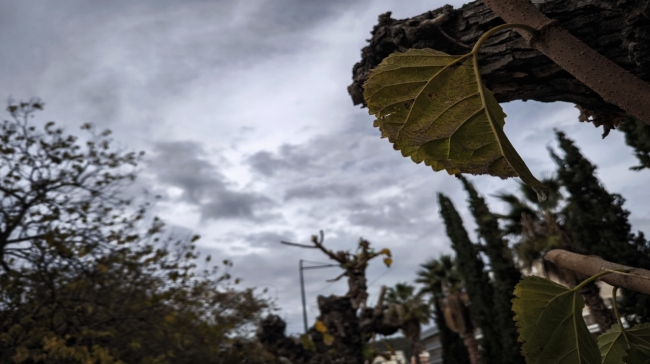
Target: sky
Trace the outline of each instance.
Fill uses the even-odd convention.
[[[374,303],[380,286],[413,281],[419,263],[452,252],[438,213],[437,192],[449,195],[461,213],[471,237],[475,228],[459,181],[443,172],[436,173],[401,156],[379,133],[366,109],[353,106],[345,88],[351,83],[351,70],[379,14],[392,10],[394,18],[408,18],[447,4],[438,0],[429,1],[199,0],[82,1],[0,0],[0,98],[22,100],[38,95],[47,105],[37,120],[55,120],[73,134],[85,122],[113,130],[115,144],[126,150],[143,150],[147,154],[132,194],[161,194],[154,211],[171,226],[201,234],[200,248],[215,258],[233,260],[232,275],[242,278],[242,286],[266,288],[268,297],[275,299],[291,334],[302,331],[298,259],[329,263],[321,252],[280,245],[281,240],[308,244],[311,235],[324,230],[326,247],[335,250],[355,249],[360,236],[370,241],[377,249],[390,248],[395,263],[387,269],[378,259],[368,269],[370,304]],[[598,176],[610,191],[624,195],[634,229],[650,233],[649,191],[650,171],[632,172],[627,168],[637,164],[621,133],[613,132],[603,142],[600,129],[578,121],[578,111],[568,103],[545,104],[528,101],[502,104],[507,115],[506,133],[536,177],[551,176],[555,167],[546,148],[557,148],[553,129],[566,131],[598,169]],[[338,268],[305,271],[309,321],[316,319],[316,295],[345,294],[347,282],[326,283],[339,274]],[[517,180],[473,175],[470,179],[497,213],[505,209],[493,195],[517,190]],[[463,1],[452,1],[451,6],[460,7]]]

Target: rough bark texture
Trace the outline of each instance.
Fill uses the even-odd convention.
[[[555,249],[548,252],[545,256],[546,259],[563,268],[570,269],[586,276],[592,276],[601,272],[605,269],[614,270],[618,269],[627,271],[628,275],[611,274],[601,277],[601,280],[611,285],[626,288],[650,295],[650,271],[648,270],[627,266],[606,261],[599,257],[595,256],[587,256],[569,252],[565,250]]]
[[[518,100],[534,100],[544,102],[562,101],[576,103],[581,111],[581,121],[592,121],[597,125],[605,124],[605,132],[626,119],[625,113],[617,107],[604,101],[594,92],[539,52],[528,47],[522,37],[510,30],[495,35],[486,41],[481,50],[479,61],[484,82],[494,93],[499,102]],[[475,1],[457,9],[447,6],[407,19],[398,20],[390,18],[391,12],[380,15],[368,45],[362,51],[362,59],[353,68],[353,83],[347,88],[355,105],[364,103],[362,86],[369,72],[393,51],[403,52],[410,48],[431,48],[451,54],[464,54],[470,50],[461,44],[471,46],[489,29],[504,22],[481,2]],[[551,0],[535,2],[540,11],[550,18],[558,21],[563,28],[598,52],[646,82],[650,82],[650,0],[620,0],[616,1],[596,0],[574,1]]]
[[[473,364],[482,364],[481,358],[479,354],[478,345],[477,341],[476,341],[474,332],[469,332],[462,335],[466,347],[470,358],[470,362]]]
[[[610,309],[606,306],[604,301],[600,295],[600,289],[596,283],[597,282],[592,282],[580,288],[579,292],[582,296],[592,316],[598,325],[601,333],[603,333],[611,328],[612,325],[616,323],[616,319]]]

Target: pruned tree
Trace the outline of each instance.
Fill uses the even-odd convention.
[[[285,335],[286,324],[280,317],[272,315],[263,320],[257,332],[257,338],[266,350],[280,357],[285,357],[294,364],[310,364],[331,363],[352,364],[361,363],[367,359],[373,359],[377,353],[366,343],[376,334],[392,335],[403,327],[399,316],[387,315],[385,301],[386,287],[382,287],[375,307],[367,307],[367,289],[366,268],[372,259],[384,256],[384,263],[388,266],[392,265],[391,252],[387,249],[374,251],[367,240],[360,238],[356,252],[330,250],[324,246],[324,235],[321,231],[319,236],[313,235],[310,244],[301,244],[282,241],[283,244],[296,247],[319,250],[339,264],[344,271],[330,282],[347,277],[349,291],[343,296],[330,295],[329,297],[319,296],[317,300],[320,313],[314,325],[308,329],[307,333],[298,338],[290,338]]]

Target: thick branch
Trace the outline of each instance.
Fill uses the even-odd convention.
[[[540,34],[532,39],[530,34],[517,30],[534,48],[543,53],[561,67],[597,93],[606,101],[613,104],[630,113],[638,119],[650,124],[650,85],[603,56],[572,35],[566,30],[540,12],[529,0],[484,0],[482,1],[504,20],[510,23],[520,23],[541,30]]]
[[[545,255],[545,259],[555,264],[559,267],[571,270],[588,276],[592,276],[606,270],[610,270],[623,269],[627,270],[627,274],[611,274],[603,276],[601,280],[611,285],[625,288],[637,291],[646,294],[650,294],[650,271],[643,269],[630,267],[606,261],[599,257],[595,256],[586,256],[559,249],[555,249],[550,251]]]
[[[605,101],[597,94],[540,52],[529,48],[523,38],[513,31],[505,31],[490,38],[481,49],[479,61],[484,82],[494,93],[499,102],[518,100],[534,100],[544,102],[564,101],[577,104],[581,108],[583,121],[588,119],[598,125],[615,126],[627,117],[619,107]],[[605,0],[568,1],[549,0],[535,2],[540,11],[597,52],[646,82],[650,82],[650,0],[611,1]],[[472,45],[489,29],[504,22],[481,2],[475,1],[455,10],[447,6],[408,19],[396,20],[391,18],[389,13],[381,15],[367,47],[362,50],[362,59],[354,66],[353,75],[354,83],[347,88],[355,104],[363,104],[363,85],[369,72],[393,51],[403,52],[410,48],[432,48],[451,54],[464,54],[469,51],[457,42]],[[431,25],[431,21],[446,12],[446,22],[437,27]],[[443,32],[458,41],[449,40]]]

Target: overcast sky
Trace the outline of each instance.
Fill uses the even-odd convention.
[[[414,16],[446,4],[435,1],[201,0],[82,1],[78,0],[0,0],[0,97],[22,100],[39,95],[47,105],[37,118],[56,121],[74,132],[86,121],[114,131],[115,140],[122,148],[146,151],[147,160],[137,187],[163,195],[156,212],[169,223],[201,234],[200,246],[217,258],[234,260],[234,275],[242,277],[244,286],[268,287],[270,296],[277,300],[290,332],[302,331],[298,269],[299,258],[328,263],[319,252],[279,245],[280,240],[308,243],[310,235],[324,229],[326,246],[333,249],[353,249],[361,235],[378,248],[391,248],[395,264],[388,270],[378,260],[368,268],[371,304],[380,285],[413,280],[417,266],[429,258],[451,251],[438,211],[436,195],[440,191],[450,196],[464,217],[470,233],[474,228],[460,183],[454,178],[401,157],[373,126],[367,110],[353,106],[345,88],[351,81],[351,71],[379,14],[389,11],[397,18]],[[553,128],[567,131],[590,160],[599,166],[598,175],[609,190],[624,195],[634,228],[650,232],[650,215],[648,211],[650,172],[628,171],[636,162],[618,131],[601,141],[601,130],[577,121],[578,112],[572,105],[513,102],[502,105],[508,115],[505,131],[537,177],[550,176],[554,169],[546,147],[556,147]],[[324,281],[340,274],[337,269],[306,271],[310,323],[317,314],[315,301],[317,294],[346,293],[345,281],[330,285]],[[486,177],[470,177],[497,212],[503,208],[490,194],[514,191],[517,181]]]

